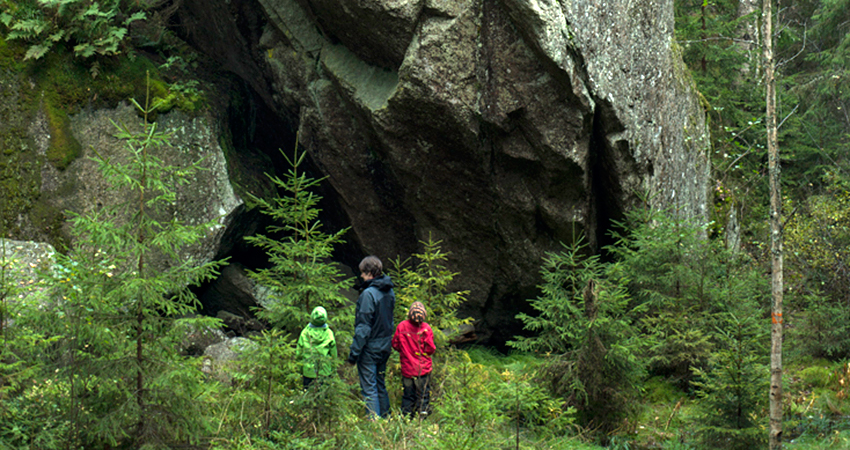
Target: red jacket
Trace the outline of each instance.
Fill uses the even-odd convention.
[[[423,322],[417,326],[408,320],[403,320],[396,328],[392,341],[392,347],[400,353],[401,371],[403,377],[412,378],[430,373],[432,369],[432,361],[431,356],[436,350],[433,338],[433,331],[427,323]]]

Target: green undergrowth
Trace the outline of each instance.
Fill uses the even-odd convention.
[[[785,435],[791,448],[808,449],[827,449],[850,448],[850,403],[847,398],[850,394],[850,361],[830,361],[822,359],[807,358],[787,365],[783,382],[785,386]]]
[[[783,430],[785,448],[805,450],[820,449],[850,449],[850,404],[847,400],[850,393],[850,364],[846,361],[830,361],[822,359],[804,358],[806,359],[786,362],[783,380],[784,399]],[[621,433],[614,441],[628,442],[628,449],[696,449],[701,448],[695,432],[699,417],[697,413],[698,399],[662,377],[652,377],[645,382],[641,412],[630,433]],[[767,411],[762,411],[763,415],[767,417]],[[768,430],[763,429],[765,436]]]
[[[580,450],[610,449],[623,450],[693,450],[706,448],[700,441],[697,430],[700,419],[699,398],[665,377],[655,376],[645,380],[637,414],[602,439],[595,431],[576,426],[575,412],[564,407],[562,399],[554,398],[540,382],[539,372],[546,363],[546,356],[517,352],[506,355],[487,348],[472,347],[463,349],[442,349],[435,355],[432,393],[433,413],[425,420],[409,420],[398,414],[400,391],[398,357],[394,354],[388,365],[387,381],[393,412],[389,419],[377,421],[365,420],[357,386],[356,368],[346,366],[341,369],[341,382],[336,395],[344,399],[330,424],[317,433],[309,423],[297,419],[310,415],[304,408],[287,411],[290,404],[305,401],[299,397],[285,401],[279,414],[294,417],[294,429],[279,428],[264,436],[245,432],[219,436],[213,449],[343,448],[348,449],[397,449],[418,448],[441,449],[547,449]],[[795,449],[844,449],[850,444],[850,421],[836,405],[843,404],[841,392],[847,364],[815,361],[814,366],[825,368],[826,372],[814,375],[809,363],[789,367],[786,378],[785,446]],[[834,403],[814,401],[804,416],[794,409],[811,400],[816,385],[833,391]]]
[[[386,376],[392,411],[387,420],[367,421],[358,385],[355,367],[341,366],[339,378],[327,382],[317,391],[300,392],[296,387],[300,380],[287,381],[271,406],[274,412],[270,429],[264,431],[262,426],[248,427],[245,418],[256,417],[258,413],[248,408],[238,391],[226,391],[217,403],[233,405],[228,412],[220,414],[223,426],[213,440],[211,448],[216,450],[235,449],[380,449],[384,450],[418,448],[441,449],[532,449],[593,450],[603,448],[593,442],[584,431],[573,425],[573,410],[561,408],[562,402],[536,383],[536,371],[544,360],[532,354],[514,353],[505,356],[484,348],[456,349],[442,347],[435,356],[432,380],[432,413],[425,418],[408,419],[400,413],[401,385],[397,353],[390,359]]]

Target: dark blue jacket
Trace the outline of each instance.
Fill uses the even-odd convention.
[[[355,315],[355,334],[350,348],[349,361],[353,363],[359,362],[370,363],[378,363],[387,359],[391,352],[391,341],[394,331],[393,313],[395,302],[392,280],[386,275],[382,275],[362,284],[364,288],[357,301]]]

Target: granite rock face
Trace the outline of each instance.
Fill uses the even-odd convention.
[[[477,318],[482,329],[499,330],[534,295],[542,256],[583,233],[593,248],[604,242],[606,228],[645,195],[657,207],[672,207],[687,217],[706,215],[708,167],[705,117],[692,81],[673,42],[673,1],[499,0],[203,0],[185,0],[180,14],[194,45],[243,78],[287,126],[300,131],[300,141],[327,178],[353,231],[348,236],[363,252],[389,258],[418,251],[417,242],[433,235],[450,254],[450,269],[460,272],[456,288],[472,291],[464,311]]]
[[[210,223],[210,227],[204,238],[195,246],[183,250],[184,254],[201,263],[211,261],[219,254],[226,229],[243,204],[232,188],[223,151],[218,143],[220,133],[215,124],[215,120],[209,117],[191,117],[177,111],[159,117],[157,124],[158,130],[171,133],[170,147],[152,148],[153,154],[165,165],[183,168],[200,161],[201,170],[195,173],[190,183],[176,188],[177,196],[173,205],[160,220],[176,219],[190,225]],[[81,214],[97,211],[104,206],[121,204],[129,200],[128,193],[116,189],[107,183],[93,158],[95,149],[101,157],[120,164],[127,156],[126,143],[115,137],[118,130],[114,124],[122,124],[132,131],[141,130],[142,123],[134,108],[125,103],[114,108],[83,112],[71,117],[72,129],[84,152],[61,173],[46,163],[42,174],[42,197],[58,209],[62,208]]]
[[[52,116],[43,99],[52,94],[33,81],[27,72],[15,72],[3,69],[0,73],[0,150],[0,179],[3,195],[0,199],[0,243],[13,274],[21,279],[21,296],[38,293],[35,268],[49,270],[54,249],[63,252],[77,244],[77,238],[71,231],[68,212],[78,214],[97,212],[137,199],[107,183],[93,156],[97,155],[118,165],[129,158],[127,142],[116,137],[119,123],[134,132],[141,130],[143,121],[135,109],[126,103],[116,104],[108,102],[68,109],[68,115]],[[267,189],[268,180],[256,183],[251,180],[263,180],[264,163],[241,156],[237,161],[227,161],[226,154],[230,141],[226,105],[210,102],[209,107],[191,114],[175,110],[155,115],[157,130],[170,134],[169,147],[151,148],[151,154],[159,158],[164,165],[182,169],[194,164],[200,169],[176,189],[176,198],[157,219],[163,222],[177,219],[185,224],[206,226],[203,238],[180,252],[180,257],[201,264],[231,254],[234,247],[244,246],[243,236],[255,232],[258,213],[248,211],[233,186],[260,193]],[[50,155],[56,141],[65,142],[64,148],[74,147],[80,151],[62,165]],[[159,268],[173,263],[160,255],[147,261]],[[125,220],[131,212],[109,218],[118,222]]]

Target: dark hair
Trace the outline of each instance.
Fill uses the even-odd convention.
[[[359,267],[360,272],[364,273],[368,273],[374,277],[378,277],[382,275],[382,263],[378,257],[370,255],[366,257],[360,262]]]

